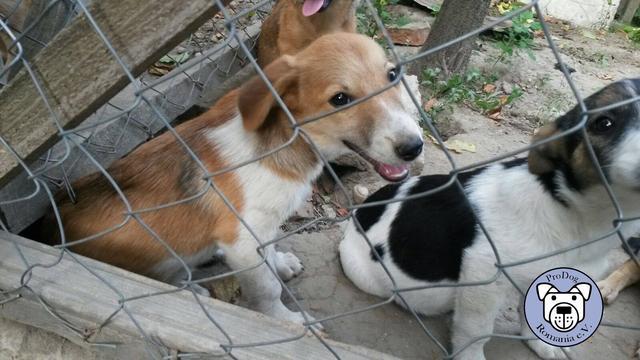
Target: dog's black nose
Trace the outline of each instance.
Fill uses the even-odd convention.
[[[557,309],[557,314],[563,315],[564,314],[571,314],[571,307],[567,306],[558,306]]]
[[[416,138],[396,147],[395,150],[398,156],[402,159],[406,161],[411,161],[418,157],[421,153],[423,148],[423,142],[420,138]]]

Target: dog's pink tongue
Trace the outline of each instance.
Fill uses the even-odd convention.
[[[389,181],[400,181],[406,178],[409,172],[408,165],[404,165],[396,166],[388,164],[379,163],[375,166],[375,170],[385,179]]]
[[[317,13],[322,7],[324,3],[324,0],[305,0],[302,10],[304,16],[311,16]]]

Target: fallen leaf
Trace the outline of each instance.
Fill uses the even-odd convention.
[[[501,121],[503,120],[501,116],[501,110],[500,108],[496,110],[494,110],[490,113],[487,114],[487,116],[491,119],[495,121]]]
[[[191,53],[187,51],[184,52],[179,54],[169,54],[162,57],[159,61],[160,63],[167,64],[181,64],[185,62],[191,57]]]
[[[444,144],[447,149],[459,154],[460,154],[466,151],[467,152],[475,153],[476,151],[476,146],[473,144],[462,141],[461,140],[453,139],[454,140],[449,140],[444,143]]]
[[[497,4],[497,9],[500,15],[503,15],[508,12],[512,10],[512,5],[511,3],[507,1],[508,2],[502,2]]]
[[[184,52],[179,54],[172,54],[163,56],[160,60],[151,66],[148,70],[149,73],[156,76],[162,76],[167,74],[179,65],[187,61],[192,55],[188,52]]]
[[[476,151],[476,145],[459,140],[455,139],[451,139],[444,142],[445,148],[454,152],[460,154],[465,151],[475,153]],[[434,145],[439,146],[439,144],[436,138],[430,134],[425,133],[426,136]]]
[[[509,96],[507,95],[503,95],[499,96],[499,101],[501,106],[500,107],[496,110],[500,111],[502,106],[506,104],[507,104],[508,100],[509,100]]]
[[[435,98],[431,98],[425,103],[423,107],[426,112],[430,112],[437,104],[437,99]]]
[[[492,93],[496,90],[496,86],[494,84],[488,83],[489,84],[485,84],[483,88],[483,92],[488,93],[486,94]]]
[[[583,30],[582,33],[583,36],[587,38],[595,40],[597,39],[596,35],[592,32],[587,30]]]
[[[157,76],[162,76],[168,74],[174,67],[175,69],[175,65],[171,65],[158,62],[150,67],[148,70],[149,74]]]

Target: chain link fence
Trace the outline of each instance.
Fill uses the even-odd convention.
[[[295,119],[286,111],[294,134],[286,142],[252,160],[259,161],[290,145],[297,139],[304,139],[320,158],[337,184],[337,188],[348,200],[346,216],[316,218],[273,239],[261,238],[232,206],[216,184],[216,176],[233,171],[249,163],[232,164],[229,168],[211,174],[172,126],[173,119],[199,101],[205,89],[215,87],[242,67],[252,67],[264,81],[268,80],[257,64],[252,51],[261,21],[270,12],[271,1],[245,0],[226,5],[220,0],[212,1],[221,11],[197,31],[170,56],[169,62],[179,66],[160,77],[145,74],[139,77],[125,63],[101,27],[105,25],[95,21],[87,2],[82,0],[51,0],[31,27],[46,16],[46,12],[63,3],[68,13],[65,23],[77,16],[83,17],[100,37],[110,61],[118,63],[128,82],[126,89],[106,103],[79,126],[68,129],[60,122],[60,110],[49,106],[48,121],[53,122],[58,130],[58,143],[33,162],[25,161],[6,139],[4,134],[0,134],[3,151],[2,156],[8,156],[19,162],[24,182],[30,184],[30,191],[14,192],[0,202],[1,207],[52,207],[59,220],[54,193],[59,188],[72,199],[76,197],[72,180],[90,172],[100,172],[118,194],[127,211],[121,225],[85,239],[79,239],[56,246],[59,256],[54,263],[35,263],[23,255],[19,244],[14,245],[22,257],[24,270],[18,287],[0,291],[0,305],[16,301],[26,292],[36,296],[41,304],[58,322],[88,342],[88,329],[61,315],[48,305],[47,297],[30,285],[31,273],[38,268],[55,269],[65,256],[82,265],[85,261],[72,253],[73,246],[114,231],[130,222],[137,222],[181,264],[188,276],[182,287],[169,292],[191,291],[198,302],[194,285],[233,276],[265,264],[282,286],[295,311],[301,311],[305,318],[304,331],[296,336],[264,342],[255,342],[250,338],[237,339],[231,336],[217,318],[218,314],[209,312],[202,305],[203,314],[227,339],[215,356],[229,356],[233,358],[239,349],[297,341],[311,335],[325,347],[327,358],[340,356],[314,325],[352,316],[397,301],[405,304],[422,331],[441,351],[442,358],[454,358],[462,349],[450,350],[430,329],[402,297],[407,292],[430,288],[394,289],[392,297],[373,305],[313,320],[289,286],[278,277],[276,269],[266,260],[265,249],[319,223],[337,223],[349,220],[356,209],[386,204],[390,201],[355,205],[350,199],[350,194],[301,126],[322,119],[344,108],[307,119]],[[256,249],[263,259],[260,265],[199,279],[192,277],[193,271],[174,250],[143,221],[141,214],[196,201],[209,192],[217,193],[256,240]],[[140,142],[154,137],[161,131],[169,131],[194,162],[200,165],[206,175],[202,190],[197,195],[149,209],[133,209],[119,184],[109,175],[108,164],[130,152]],[[572,134],[581,133],[585,142],[590,145],[585,129],[588,115],[639,101],[639,97],[593,109],[588,109],[556,47],[537,1],[532,2],[463,36],[421,53],[404,58],[399,56],[371,1],[363,0],[362,6],[374,17],[392,60],[400,70],[419,59],[475,36],[531,9],[536,12],[548,44],[582,111],[582,121],[576,126],[546,140],[548,142]],[[18,34],[11,25],[15,20],[16,12],[10,12],[0,19],[2,62],[0,79],[18,71],[27,72],[32,83],[45,103],[49,105],[47,86],[39,77],[24,44],[28,40],[40,47],[47,45],[45,41],[29,38],[28,27]],[[463,187],[457,177],[459,173],[484,166],[525,153],[539,144],[535,144],[466,166],[458,166],[444,144],[432,120],[420,105],[402,76],[389,85],[347,106],[354,106],[396,85],[405,86],[421,116],[420,122],[434,137],[449,161],[452,175],[448,183],[438,188],[399,200],[429,196],[450,186]],[[479,286],[493,282],[501,275],[509,279],[519,292],[524,293],[509,277],[509,268],[578,249],[617,234],[625,248],[629,248],[619,229],[624,222],[636,220],[624,217],[621,207],[602,170],[598,167],[599,175],[618,214],[610,233],[577,246],[515,263],[503,263],[496,251],[496,275],[483,282],[451,284],[452,287]],[[138,299],[166,295],[167,291],[132,297],[125,296],[117,283],[112,283],[83,264],[86,271],[90,272],[112,290],[117,302],[114,312],[94,329],[100,329],[118,316],[125,315],[135,324],[148,346],[148,356],[155,359],[158,355],[151,348],[163,346],[137,321],[137,314],[129,310],[130,304]],[[0,222],[4,231],[11,231],[24,226],[19,220],[6,217]],[[205,354],[184,353],[164,354],[163,358],[196,358]],[[640,331],[640,327],[633,324],[617,324],[604,321],[601,325]],[[527,340],[520,336],[493,333],[473,340],[477,341],[490,337]],[[599,164],[595,154],[590,148],[591,162]],[[274,91],[280,107],[285,105]],[[488,240],[493,244],[491,233],[485,233]],[[137,133],[136,141],[130,140],[133,133]],[[16,1],[16,10],[22,1]]]

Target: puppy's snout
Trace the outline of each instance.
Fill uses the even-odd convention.
[[[407,141],[400,145],[396,146],[395,150],[398,157],[406,161],[411,161],[418,157],[422,153],[423,145],[423,140],[417,137]]]
[[[556,312],[561,315],[566,315],[571,314],[572,308],[568,306],[558,306]]]

